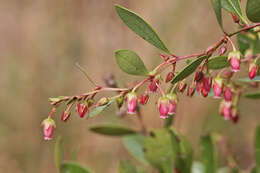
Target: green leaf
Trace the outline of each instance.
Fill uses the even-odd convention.
[[[217,57],[213,57],[209,59],[207,64],[209,69],[213,69],[215,70],[224,68],[229,66],[229,62],[227,58],[227,56],[215,56]]]
[[[254,167],[251,171],[251,173],[257,173],[257,169],[255,168]]]
[[[211,3],[213,7],[217,20],[223,32],[222,14],[221,7],[221,0],[211,0]]]
[[[162,41],[157,34],[152,28],[149,24],[136,14],[133,12],[125,8],[118,5],[115,5],[115,8],[118,14],[124,23],[133,31],[138,35],[151,44],[160,49],[170,54],[170,52],[163,42]]]
[[[247,0],[246,10],[246,14],[249,20],[253,22],[260,22],[260,0]]]
[[[121,160],[119,166],[119,173],[137,173],[137,170],[134,165],[129,162],[131,161],[125,161]]]
[[[119,66],[121,70],[129,74],[133,75],[137,75],[146,76],[149,74],[143,62],[139,56],[134,52],[129,50],[120,50],[115,52],[116,61]]]
[[[144,150],[143,151],[144,147],[145,137],[139,134],[135,134],[137,135],[130,135],[123,137],[123,142],[125,147],[132,156],[139,161],[145,164],[148,164],[148,162],[145,157]]]
[[[260,82],[260,76],[255,76],[255,78],[253,79],[248,78],[250,77],[240,78],[236,81],[241,82],[247,83],[254,82]]]
[[[243,96],[250,99],[260,99],[260,92],[254,92],[252,93],[247,93]]]
[[[235,13],[240,19],[244,24],[247,24],[247,22],[243,16],[240,2],[239,0],[221,0],[221,6],[226,10],[231,13]]]
[[[61,168],[61,173],[91,173],[91,171],[86,168],[85,168],[78,164],[73,162],[64,162],[66,163],[62,163]]]
[[[173,154],[172,143],[170,134],[169,134],[167,129],[163,129],[157,130],[154,129],[149,132],[149,134],[146,138],[144,148],[145,146],[145,155],[147,160],[155,167],[160,171],[164,173],[172,173],[173,167],[173,160],[174,162]]]
[[[89,118],[92,118],[96,116],[106,109],[107,107],[111,105],[111,103],[115,100],[110,100],[108,103],[102,106],[99,106],[93,109],[88,115]]]
[[[60,172],[62,161],[63,158],[62,153],[61,138],[60,135],[57,139],[55,146],[55,159],[56,167],[58,171],[59,172]]]
[[[255,153],[256,167],[258,173],[260,170],[260,125],[258,125],[256,129],[255,135],[255,139],[254,143],[255,147]]]
[[[194,72],[197,68],[202,62],[202,61],[208,57],[209,56],[203,56],[201,57],[200,57],[196,59],[186,66],[185,66],[183,70],[176,75],[171,82],[173,84],[174,84],[184,79]]]
[[[214,148],[213,143],[211,137],[212,136],[203,136],[201,140],[201,149],[202,163],[203,163],[205,167],[205,171],[206,173],[210,172],[211,173],[215,173],[216,171],[216,164]]]
[[[245,51],[250,48],[250,42],[252,41],[246,34],[242,34],[240,32],[237,36],[237,41],[239,49],[240,52],[244,55],[245,55]]]
[[[131,129],[122,127],[115,125],[104,125],[102,126],[95,126],[90,128],[91,131],[99,134],[110,136],[121,136],[133,134],[136,134],[137,132]]]

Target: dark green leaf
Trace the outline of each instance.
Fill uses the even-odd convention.
[[[257,169],[255,168],[254,167],[251,171],[251,173],[257,173]]]
[[[129,162],[131,161],[127,161],[121,160],[119,166],[119,173],[137,173],[137,170],[134,165]]]
[[[123,137],[123,142],[125,147],[134,158],[141,162],[145,164],[149,164],[148,163],[145,157],[144,152],[144,147],[145,137],[139,134],[135,134],[137,135],[130,135]]]
[[[61,173],[91,173],[91,171],[86,168],[85,168],[78,164],[73,162],[64,162],[66,163],[62,163],[61,168]]]
[[[155,167],[162,172],[167,173],[172,173],[173,167],[173,160],[174,162],[173,154],[172,143],[170,134],[169,134],[167,129],[155,130],[155,129],[150,131],[148,137],[147,135],[144,147],[145,145],[145,155],[148,161]]]
[[[260,22],[260,0],[247,0],[246,11],[247,16],[250,21],[255,22]]]
[[[212,140],[210,136],[203,136],[201,140],[201,149],[202,163],[203,163],[205,167],[205,171],[206,173],[210,172],[211,173],[215,173],[216,171],[216,164],[214,148]]]
[[[122,127],[115,125],[104,125],[102,126],[98,126],[92,127],[89,129],[93,132],[104,135],[113,136],[121,136],[133,134],[137,133],[137,132],[133,130],[128,128]]]
[[[260,99],[260,92],[254,92],[252,93],[247,93],[243,96],[250,99]]]
[[[222,16],[221,5],[221,0],[211,0],[212,5],[216,16],[218,22],[222,30],[223,30]]]
[[[139,56],[134,52],[129,50],[120,50],[115,52],[116,61],[119,66],[121,70],[127,73],[132,75],[136,75],[147,76],[148,74],[148,72],[143,62]]]
[[[229,62],[226,56],[215,56],[217,57],[213,57],[209,59],[207,64],[209,69],[215,69],[215,70],[224,68],[229,66]]]
[[[115,5],[115,8],[118,14],[124,23],[133,31],[138,35],[156,47],[170,54],[170,52],[163,42],[161,40],[157,34],[148,23],[143,20],[143,19],[133,12],[125,8],[118,5]]]
[[[254,140],[255,148],[255,153],[256,167],[258,173],[260,169],[260,125],[258,125],[256,129],[255,136],[255,142]]]
[[[189,64],[185,67],[184,68],[181,72],[177,74],[171,82],[173,84],[174,84],[184,79],[194,72],[197,68],[202,62],[202,61],[208,57],[209,56],[204,56],[200,57],[196,59]]]
[[[243,16],[241,8],[241,5],[239,0],[221,0],[221,5],[223,8],[229,12],[234,13],[237,15],[244,24],[247,24],[247,22]]]
[[[62,156],[62,148],[61,143],[61,139],[60,135],[57,139],[55,146],[55,159],[56,167],[58,171],[59,173],[60,171],[63,157]]]
[[[257,38],[254,43],[253,46],[253,54],[255,55],[260,53],[260,40],[257,36],[256,38]]]
[[[252,40],[245,34],[238,34],[237,37],[237,39],[239,50],[243,55],[245,55],[245,51],[250,48],[250,43]]]
[[[257,76],[253,79],[251,79],[248,77],[238,79],[238,82],[243,82],[247,83],[254,82],[260,82],[260,76]]]
[[[99,107],[93,108],[95,109],[91,111],[88,115],[89,118],[92,118],[96,116],[106,109],[107,107],[111,105],[111,103],[115,100],[110,100],[108,103],[102,106],[97,106]]]

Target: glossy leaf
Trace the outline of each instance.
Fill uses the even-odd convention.
[[[255,152],[256,168],[258,173],[260,169],[260,125],[258,125],[257,129],[256,127],[255,135],[255,139],[254,143],[255,147]]]
[[[152,28],[149,24],[136,14],[133,12],[125,8],[118,5],[115,5],[115,8],[118,14],[124,23],[133,31],[138,35],[151,44],[160,49],[170,54],[170,52],[163,42],[162,41],[157,34]]]
[[[260,22],[260,0],[247,0],[246,10],[246,14],[249,20],[253,22]]]
[[[73,162],[64,162],[66,163],[62,163],[61,168],[61,173],[91,173],[91,171],[86,168],[85,168],[78,164]]]
[[[130,135],[123,137],[123,142],[125,147],[132,156],[139,161],[145,164],[148,164],[148,162],[145,157],[144,151],[144,147],[145,137],[139,134],[135,134],[137,135]]]
[[[216,164],[214,148],[212,140],[210,136],[203,136],[201,140],[201,149],[202,163],[203,163],[205,168],[205,172],[216,173]]]
[[[119,173],[137,173],[137,170],[133,164],[129,161],[125,161],[121,160],[119,166]]]
[[[171,82],[173,84],[174,84],[184,79],[194,72],[197,68],[202,62],[202,61],[208,57],[209,56],[203,56],[201,57],[200,57],[196,59],[189,64],[183,68],[183,70],[176,75]]]
[[[260,82],[260,76],[255,76],[255,78],[253,79],[251,79],[248,77],[238,79],[238,82],[243,82],[247,83],[254,82]]]
[[[222,30],[223,30],[222,13],[221,9],[222,11],[221,4],[221,0],[211,0],[211,3],[213,7],[217,20]]]
[[[251,93],[247,93],[243,96],[250,99],[260,99],[260,92],[253,92]]]
[[[227,58],[227,56],[215,56],[217,57],[213,57],[209,59],[207,64],[209,69],[215,69],[215,70],[224,68],[229,66],[229,62]]]
[[[60,135],[57,139],[55,146],[55,159],[56,167],[58,171],[59,172],[60,172],[62,161],[63,158],[62,153],[61,138]]]
[[[162,172],[167,173],[172,173],[173,167],[173,160],[174,162],[173,154],[172,143],[170,134],[169,134],[167,129],[162,129],[160,130],[151,130],[146,138],[144,148],[145,146],[145,155],[148,161],[155,167]]]
[[[245,24],[247,23],[244,17],[243,17],[240,1],[238,0],[221,0],[221,6],[226,10],[229,12],[234,13],[239,17],[241,21]]]
[[[129,50],[118,50],[120,51],[116,51],[115,54],[116,61],[119,66],[121,70],[127,73],[132,75],[136,75],[147,76],[148,74],[148,72],[143,62],[139,56],[134,52]]]
[[[91,131],[99,134],[110,136],[121,136],[133,134],[137,133],[137,132],[133,130],[128,128],[122,127],[115,125],[105,125],[101,126],[95,126],[90,128]]]
[[[88,115],[89,118],[92,118],[98,115],[103,111],[109,106],[111,105],[111,102],[112,104],[114,100],[109,101],[107,104],[106,104],[102,106],[99,106],[93,109]]]

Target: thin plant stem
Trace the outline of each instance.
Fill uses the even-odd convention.
[[[98,86],[91,78],[83,67],[80,66],[78,62],[76,63],[75,64],[75,65],[87,78],[90,82],[92,84],[95,86]]]

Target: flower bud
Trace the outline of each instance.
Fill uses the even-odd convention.
[[[185,90],[187,86],[187,84],[185,80],[184,80],[180,82],[179,85],[179,92],[183,93]]]
[[[42,124],[43,128],[44,138],[46,140],[51,140],[52,135],[54,130],[56,127],[54,120],[50,118],[46,118],[48,119],[43,120]]]
[[[88,102],[88,107],[92,106],[94,103],[95,102],[94,99],[89,99]]]
[[[248,74],[250,79],[256,78],[254,77],[257,75],[258,69],[258,65],[254,62],[249,62],[249,73]]]
[[[232,110],[232,120],[235,125],[239,120],[239,117],[238,112],[236,108],[235,108],[233,109]]]
[[[191,86],[188,88],[187,95],[188,96],[192,97],[194,95],[195,91],[194,87],[192,86]]]
[[[122,97],[118,97],[116,100],[116,101],[118,108],[121,108],[124,102],[124,98],[121,96]]]
[[[158,87],[157,88],[157,84],[159,84],[159,79],[156,78],[154,79],[150,82],[148,86],[149,90],[151,93],[155,93],[156,92]]]
[[[82,118],[85,116],[85,115],[88,109],[87,104],[86,102],[86,104],[82,103],[78,103],[77,108],[78,113],[81,119]]]
[[[174,77],[174,71],[173,73],[172,71],[168,73],[165,80],[166,83],[170,82]]]
[[[218,54],[219,52],[219,56],[221,56],[226,53],[227,49],[227,47],[226,46],[222,46],[219,50]]]
[[[135,92],[131,92],[127,94],[127,113],[130,114],[135,114],[135,112],[137,105],[137,96]]]
[[[149,96],[146,92],[145,94],[142,94],[139,101],[140,104],[145,105],[147,102],[149,98]]]
[[[223,103],[221,110],[221,113],[226,121],[227,120],[228,120],[232,118],[232,102],[228,102],[224,101],[224,105]]]
[[[226,70],[228,71],[224,71],[222,74],[223,78],[229,79],[234,75],[232,74],[235,73],[230,70]]]
[[[212,78],[210,77],[204,77],[202,80],[203,88],[208,92],[210,92],[212,84]]]
[[[239,23],[240,19],[239,18],[235,13],[231,13],[233,21],[235,22],[233,23]]]
[[[224,91],[224,97],[225,101],[230,102],[232,99],[232,92],[230,88],[228,87],[226,87]]]
[[[223,83],[223,79],[219,77],[216,77],[214,80],[213,90],[215,95],[214,97],[216,98],[220,98],[222,93]]]
[[[169,56],[165,54],[160,54],[160,57],[165,61],[167,61],[169,58]]]
[[[177,101],[178,103],[177,95],[173,93],[169,94],[167,94],[167,98],[169,99],[169,109],[168,113],[169,115],[173,115],[175,113],[176,107]]]
[[[158,107],[160,114],[160,118],[165,119],[168,117],[169,109],[170,105],[169,103],[169,99],[165,96],[161,97],[160,97],[158,101]]]
[[[107,104],[109,101],[109,99],[105,97],[102,98],[98,101],[96,105],[98,106],[102,106]]]
[[[238,72],[240,68],[240,52],[236,51],[232,51],[234,52],[230,52],[228,56],[228,59],[230,62],[231,67],[233,72]]]
[[[201,86],[201,82],[196,82],[196,91],[199,92],[200,92]]]
[[[202,71],[197,71],[195,74],[194,80],[197,82],[198,82],[202,79],[204,75]]]
[[[203,86],[201,89],[201,94],[203,97],[207,97],[208,96],[208,92]]]
[[[70,112],[66,111],[65,110],[62,114],[61,119],[62,121],[66,122],[69,118],[71,114]]]

